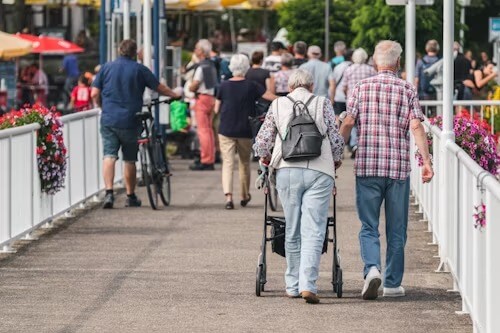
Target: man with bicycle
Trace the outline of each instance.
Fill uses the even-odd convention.
[[[113,188],[115,167],[119,149],[121,148],[124,162],[124,175],[127,197],[125,207],[141,207],[141,200],[135,195],[136,177],[136,165],[138,149],[138,144],[137,140],[140,129],[140,122],[135,115],[142,110],[144,92],[146,87],[155,91],[162,95],[178,98],[180,97],[168,87],[160,83],[151,71],[143,65],[136,62],[137,52],[137,43],[133,40],[123,40],[119,46],[119,57],[114,61],[104,64],[92,84],[92,97],[97,105],[101,106],[102,111],[101,118],[101,132],[103,147],[103,174],[106,191],[103,208],[113,208],[114,202]]]

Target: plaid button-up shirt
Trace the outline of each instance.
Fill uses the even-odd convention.
[[[377,71],[371,66],[367,64],[352,64],[346,68],[343,74],[343,78],[342,83],[343,89],[347,88],[347,95],[351,93],[356,83],[364,79],[377,75]]]
[[[355,162],[355,175],[362,177],[387,177],[393,179],[405,180],[409,175],[410,171],[409,126],[412,119],[424,120],[415,88],[405,81],[396,77],[395,73],[388,71],[380,71],[377,75],[363,80],[356,84],[348,97],[347,104],[347,113],[357,120],[359,139]]]

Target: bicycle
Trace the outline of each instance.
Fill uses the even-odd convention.
[[[149,103],[144,105],[149,110],[135,114],[141,120],[142,130],[138,140],[139,148],[139,158],[141,169],[142,179],[147,190],[148,198],[153,210],[159,209],[158,199],[159,197],[164,206],[169,206],[171,198],[171,186],[170,179],[171,175],[165,150],[165,144],[161,134],[157,133],[154,122],[152,107],[164,103],[168,104],[173,100],[169,99],[165,100],[154,99]]]

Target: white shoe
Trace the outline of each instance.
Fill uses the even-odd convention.
[[[382,281],[381,279],[381,275],[376,266],[371,266],[370,270],[365,279],[364,288],[363,286],[362,296],[364,300],[372,300],[377,298],[378,296],[378,290],[380,286]]]
[[[405,289],[401,286],[394,288],[388,288],[384,287],[383,290],[383,296],[386,297],[401,297],[405,296]]]

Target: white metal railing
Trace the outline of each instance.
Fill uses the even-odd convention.
[[[99,129],[100,110],[96,109],[62,117],[64,141],[68,151],[67,169],[65,187],[55,195],[49,195],[41,193],[36,158],[36,132],[40,125],[36,124],[0,131],[0,197],[0,245],[4,251],[12,251],[11,245],[13,241],[23,237],[30,240],[30,234],[32,230],[64,214],[70,213],[71,209],[85,204],[88,199],[96,199],[96,196],[104,187],[101,175],[102,163],[102,150]],[[118,162],[115,173],[115,181],[122,181],[123,164]]]
[[[485,114],[487,107],[491,113],[489,121],[491,128],[491,133],[494,134],[494,128],[495,118],[498,122],[498,117],[500,117],[500,100],[460,100],[452,102],[455,107],[465,107],[468,111],[472,120],[475,114],[479,114],[480,119],[484,119]],[[423,99],[420,103],[424,110],[424,114],[428,117],[434,114],[433,109],[442,107],[442,101],[431,100],[427,101]],[[438,111],[438,114],[442,114],[442,113]]]
[[[12,251],[9,245],[11,241],[21,238],[35,227],[35,216],[34,211],[36,205],[33,194],[36,189],[35,179],[37,179],[38,175],[36,164],[36,131],[40,128],[39,124],[32,124],[23,127],[1,130],[0,137],[0,244],[6,252]]]
[[[444,151],[441,146],[441,130],[425,122],[426,130],[431,132],[433,137],[433,156],[434,168],[437,172],[431,183],[427,185],[421,184],[421,171],[414,158],[412,164],[411,185],[416,200],[433,236],[433,243],[437,244],[439,249],[440,265],[439,270],[449,271],[453,277],[455,290],[459,291],[462,297],[462,311],[470,314],[474,324],[474,331],[491,333],[500,331],[500,317],[498,313],[500,306],[500,260],[494,256],[500,254],[500,182],[476,163],[466,152],[453,142],[447,142]],[[486,227],[482,230],[476,229],[473,215],[476,207],[484,203],[486,206]],[[445,174],[439,174],[439,164],[445,161],[449,167]],[[450,181],[447,189],[439,188],[443,183],[441,177],[447,177]],[[439,194],[446,190],[447,195],[445,205],[439,199]],[[415,145],[411,144],[412,156],[415,151]],[[440,214],[442,209],[446,209],[446,215]],[[453,105],[464,105],[465,100]]]

